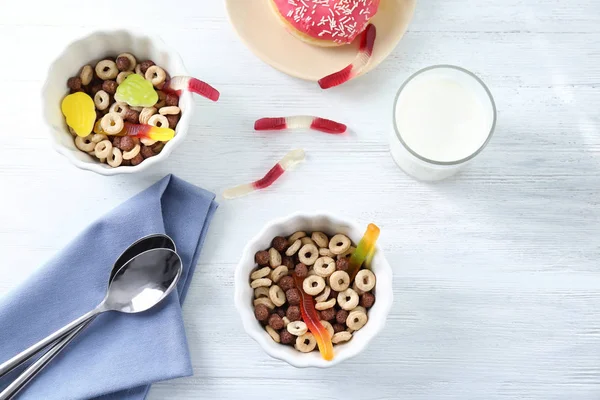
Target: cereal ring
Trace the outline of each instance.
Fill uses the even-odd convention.
[[[122,71],[117,75],[116,80],[117,84],[120,84],[130,75],[134,73],[131,71]]]
[[[119,71],[115,62],[111,60],[102,60],[96,64],[95,70],[96,74],[100,79],[105,80],[112,80],[116,78],[119,72]]]
[[[306,323],[302,321],[294,321],[289,323],[286,327],[289,333],[290,333],[296,336],[301,336],[308,332],[308,329]]]
[[[96,157],[100,159],[104,158],[105,160],[108,156],[108,155],[112,153],[112,142],[109,140],[103,140],[95,145],[94,152]]]
[[[330,248],[320,248],[319,250],[319,254],[320,256],[331,257],[331,258],[335,257],[335,254],[328,249]]]
[[[124,57],[128,59],[130,63],[129,67],[125,70],[128,71],[132,71],[134,70],[136,65],[137,65],[137,61],[135,57],[132,54],[128,53],[121,53],[115,58],[117,59],[121,57]]]
[[[131,160],[139,155],[139,154],[141,150],[141,146],[139,144],[135,144],[134,148],[132,150],[128,151],[123,151],[123,159],[126,160]]]
[[[351,333],[347,331],[336,332],[332,337],[332,343],[334,344],[338,344],[342,343],[347,342],[351,339],[352,339],[352,333]]]
[[[311,238],[307,237],[304,237],[300,239],[302,245],[311,244],[316,246],[316,244]]]
[[[255,307],[260,304],[264,305],[270,309],[273,310],[275,307],[271,300],[267,297],[262,297],[258,298],[253,301],[253,304]]]
[[[179,107],[177,106],[166,106],[159,109],[159,113],[162,115],[176,115],[180,114],[181,111]]]
[[[315,273],[314,269],[310,269],[307,274],[307,276],[318,276],[316,272]]]
[[[329,245],[329,249],[335,254],[338,255],[343,253],[347,251],[350,247],[351,243],[350,239],[346,236],[341,234],[338,234],[331,238]]]
[[[274,283],[278,283],[281,278],[288,275],[289,271],[287,266],[283,265],[281,265],[273,270],[272,269],[271,275],[271,279]],[[270,269],[269,267],[264,267],[267,269],[271,270]]]
[[[92,142],[92,135],[89,135],[85,137],[77,136],[75,139],[75,144],[78,149],[84,152],[91,152],[94,150],[96,143]]]
[[[78,136],[76,132],[72,127],[68,126],[68,129],[69,131],[73,137]]]
[[[321,232],[313,232],[311,236],[312,239],[316,244],[318,246],[321,248],[328,248],[329,244],[329,239],[325,233]]]
[[[325,284],[325,280],[319,276],[313,275],[308,277],[304,279],[303,284],[303,289],[305,293],[311,296],[316,296],[321,293],[324,289],[326,285]]]
[[[251,282],[251,286],[254,290],[255,289],[259,287],[270,287],[272,283],[272,282],[270,279],[266,278],[262,278],[254,280]]]
[[[145,77],[145,75],[146,74],[142,73],[141,69],[141,65],[139,64],[137,65],[136,65],[134,70],[136,74],[141,75],[143,77]]]
[[[347,272],[343,271],[335,271],[329,278],[329,285],[333,290],[338,292],[342,292],[348,289],[350,285],[350,278]]]
[[[345,252],[336,256],[338,260],[344,258],[350,258],[356,249],[355,247],[351,246],[350,247],[346,252]]]
[[[287,327],[287,325],[288,325],[292,322],[285,316],[283,317],[282,318],[283,322],[285,327]]]
[[[265,328],[267,332],[275,342],[280,343],[281,341],[279,333],[274,329],[270,326],[268,324]]]
[[[306,233],[302,231],[298,231],[291,235],[288,239],[288,244],[290,244],[290,245],[295,242],[295,241],[304,237],[306,237]]]
[[[337,302],[341,308],[348,311],[354,309],[358,305],[359,301],[359,295],[352,289],[349,288],[344,291],[338,293]]]
[[[93,134],[91,140],[94,143],[99,143],[104,140],[106,140],[108,139],[106,135],[102,134]]]
[[[272,301],[274,305],[278,307],[282,306],[286,302],[286,298],[285,294],[282,289],[278,286],[274,285],[270,287],[269,292],[269,299]]]
[[[149,120],[153,115],[157,113],[157,112],[156,108],[152,107],[147,107],[142,109],[139,116],[139,122],[142,124],[149,124]]]
[[[123,160],[122,153],[120,149],[116,147],[113,146],[111,153],[108,156],[106,161],[108,165],[114,168],[118,167],[122,164]]]
[[[363,295],[364,293],[363,291],[359,289],[356,283],[356,281],[355,280],[352,286],[352,289],[359,295]]]
[[[356,331],[362,328],[367,323],[368,319],[367,314],[361,311],[351,311],[346,321],[347,326],[354,331]]]
[[[254,280],[263,278],[267,277],[271,273],[271,269],[268,267],[264,267],[253,272],[250,276],[251,280]]]
[[[290,257],[294,255],[300,248],[302,244],[300,239],[298,239],[291,244],[286,251],[285,254]]]
[[[163,92],[159,90],[157,92],[159,98],[158,102],[153,106],[158,109],[159,109],[165,106],[166,104],[166,94]]]
[[[299,351],[304,353],[308,353],[314,350],[316,346],[316,340],[312,334],[307,332],[307,333],[297,337],[296,340],[295,348]]]
[[[109,135],[115,135],[119,133],[123,130],[124,126],[124,121],[122,117],[118,113],[112,112],[107,113],[109,114],[104,115],[101,121],[101,127],[104,132]]]
[[[316,310],[321,311],[329,309],[335,306],[336,302],[336,300],[337,299],[333,298],[325,302],[320,302],[315,305]]]
[[[365,308],[361,306],[359,306],[355,307],[355,308],[351,310],[351,312],[356,311],[361,312],[366,314],[367,312]]]
[[[94,103],[97,109],[101,111],[105,110],[109,107],[110,103],[110,97],[108,93],[103,90],[99,90],[94,96]]]
[[[85,65],[82,69],[80,73],[80,78],[83,86],[90,84],[93,78],[93,72],[94,74],[93,68],[89,65]]]
[[[147,124],[152,126],[168,128],[169,124],[168,120],[166,117],[159,114],[153,114],[148,120]]]
[[[134,106],[129,106],[130,110],[137,111],[135,112],[140,112],[145,108],[140,106],[132,107]]]
[[[328,257],[319,257],[316,261],[313,267],[317,275],[321,276],[321,277],[325,278],[329,277],[332,273],[336,271],[336,262],[332,258]]]
[[[324,291],[317,297],[315,297],[315,301],[318,303],[327,301],[331,292],[331,288],[328,286],[326,286]]]
[[[147,69],[145,75],[145,79],[151,81],[152,85],[156,87],[165,82],[166,78],[166,72],[162,68],[155,65],[153,65]]]
[[[331,338],[334,334],[334,330],[332,325],[327,321],[321,320],[320,322],[325,328],[328,332]]]
[[[255,299],[257,299],[263,297],[269,297],[269,289],[266,287],[259,287],[254,290],[254,295]]]
[[[141,144],[145,145],[146,146],[153,146],[158,141],[147,138],[144,138],[140,139]]]
[[[129,109],[129,107],[127,103],[123,102],[114,102],[111,107],[110,105],[109,112],[113,112],[118,114],[122,116],[121,117],[125,118],[125,115]]]
[[[355,281],[357,288],[364,292],[367,292],[371,290],[375,287],[376,282],[376,278],[372,271],[366,269],[362,269],[356,274]]]
[[[319,257],[318,250],[316,246],[311,244],[307,244],[302,247],[299,252],[298,255],[300,262],[308,266],[312,266]]]
[[[273,269],[276,268],[282,264],[282,259],[281,254],[275,249],[270,247],[269,252],[269,264]]]

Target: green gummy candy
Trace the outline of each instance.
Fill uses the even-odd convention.
[[[154,105],[158,102],[158,94],[154,89],[152,83],[141,76],[137,74],[129,74],[126,78],[117,88],[114,99],[120,102],[124,102],[133,107],[150,107]]]

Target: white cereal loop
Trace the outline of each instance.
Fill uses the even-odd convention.
[[[166,78],[166,72],[162,68],[155,65],[148,68],[145,74],[145,79],[151,81],[152,85],[156,87],[160,85],[165,82]]]
[[[308,329],[306,324],[302,321],[293,321],[295,322],[290,322],[286,327],[286,328],[290,334],[297,336],[301,336],[308,332]]]
[[[315,308],[320,311],[326,310],[331,308],[335,306],[336,302],[336,300],[337,299],[333,298],[327,301],[323,302],[316,303]]]
[[[329,278],[329,284],[332,289],[338,292],[342,292],[348,289],[350,285],[350,278],[347,272],[343,271],[335,271]]]
[[[275,307],[271,300],[267,297],[261,297],[256,299],[252,302],[255,307],[260,304],[264,305],[270,309],[274,309]]]
[[[165,116],[157,114],[153,114],[148,120],[148,125],[152,125],[152,126],[168,128],[169,124],[168,120]]]
[[[296,338],[296,342],[295,347],[298,351],[305,353],[308,353],[314,350],[316,346],[316,341],[313,335],[312,334],[308,332]]]
[[[96,74],[100,79],[105,80],[112,80],[116,78],[119,72],[119,71],[115,62],[111,60],[102,60],[96,65],[95,70]]]
[[[75,139],[75,144],[78,149],[84,152],[93,152],[94,149],[96,144],[92,142],[92,135],[89,135],[85,137],[77,136]]]
[[[139,144],[135,144],[134,148],[133,149],[129,151],[125,151],[121,154],[123,154],[123,159],[126,160],[130,160],[134,158],[139,154],[141,150],[141,146]]]
[[[341,254],[337,255],[337,258],[338,260],[342,258],[350,258],[356,249],[355,247],[351,246],[350,247],[348,250]]]
[[[335,257],[335,254],[328,249],[330,248],[320,248],[319,250],[319,254],[320,256]]]
[[[149,120],[152,116],[156,114],[157,112],[156,108],[152,107],[147,107],[142,109],[139,116],[139,122],[142,124],[149,124]]]
[[[280,253],[274,248],[270,248],[269,251],[269,264],[273,269],[276,268],[282,264],[282,258]]]
[[[348,327],[354,331],[356,331],[360,329],[367,323],[368,319],[367,314],[360,311],[351,311],[346,319],[346,323]]]
[[[123,159],[121,150],[116,147],[113,146],[112,150],[108,157],[106,161],[108,165],[114,168],[119,167],[122,163]]]
[[[316,246],[316,244],[311,238],[307,237],[304,237],[300,239],[302,245],[311,244]]]
[[[346,331],[342,331],[334,334],[332,338],[332,343],[334,344],[338,344],[342,343],[347,342],[351,339],[352,339],[352,335],[350,332]]]
[[[375,287],[376,282],[376,278],[372,271],[366,269],[362,269],[356,274],[355,281],[357,288],[364,292],[367,292],[371,290]]]
[[[97,109],[101,111],[105,110],[109,107],[110,103],[110,97],[107,92],[103,90],[99,90],[94,96],[94,103]]]
[[[271,275],[271,279],[274,283],[278,283],[281,278],[288,275],[289,271],[287,266],[283,265],[281,265],[273,270],[272,269]],[[266,268],[270,270],[269,266],[264,268]]]
[[[270,275],[271,271],[272,270],[268,267],[264,267],[253,272],[250,277],[253,280],[264,278]]]
[[[319,296],[315,297],[315,301],[318,303],[319,302],[323,302],[327,301],[331,292],[331,288],[328,286],[326,286],[325,289]]]
[[[261,278],[259,279],[253,280],[251,283],[251,288],[255,289],[261,287],[270,287],[272,283],[272,282],[270,279],[266,278]]]
[[[333,253],[337,255],[341,254],[345,252],[350,248],[351,244],[350,239],[346,236],[342,234],[338,234],[331,238],[329,244],[329,248]]]
[[[311,266],[315,263],[319,256],[317,247],[312,244],[306,244],[300,249],[298,255],[299,261],[307,266]]]
[[[259,287],[254,290],[254,295],[255,299],[262,298],[260,297],[264,297],[268,298],[269,296],[269,289],[266,287]]]
[[[313,276],[308,276],[304,279],[303,284],[303,289],[305,293],[311,296],[316,296],[324,290],[325,286],[325,281],[322,277],[315,275],[311,275]]]
[[[162,115],[176,115],[180,114],[181,111],[179,107],[177,106],[166,106],[159,109],[159,113]]]
[[[284,326],[287,327],[288,323],[289,325],[291,321],[285,316],[282,319],[283,323],[284,321]]]
[[[336,269],[336,262],[332,258],[328,257],[321,257],[316,260],[314,265],[314,269],[317,275],[322,276],[320,277],[326,278],[330,276]]]
[[[360,290],[357,286],[356,282],[355,280],[352,286],[352,289],[359,295],[360,295],[364,294],[364,291]]]
[[[93,78],[93,72],[94,74],[93,68],[89,65],[85,65],[82,69],[80,73],[80,77],[82,84],[82,85],[86,86],[86,85],[90,84]]]
[[[124,117],[127,112],[129,108],[128,104],[124,102],[115,102],[110,106],[109,111],[112,112],[116,113]]]
[[[313,232],[311,236],[312,240],[315,242],[318,247],[323,248],[327,248],[329,245],[329,240],[327,236],[327,235],[322,232]]]
[[[290,245],[295,242],[295,241],[304,237],[306,237],[306,233],[302,231],[298,231],[291,235],[288,239],[288,244]]]
[[[355,307],[352,311],[351,309],[351,312],[356,311],[361,312],[366,314],[367,312],[365,308],[361,306],[359,306]]]
[[[144,75],[141,70],[141,65],[139,64],[135,66],[135,73],[142,76],[143,78],[144,76]]]
[[[272,301],[274,305],[278,307],[282,306],[286,302],[286,298],[285,294],[282,289],[278,286],[274,285],[270,287],[269,292],[269,299]]]
[[[96,157],[100,159],[106,159],[112,151],[113,146],[110,140],[103,140],[95,145],[94,152]]]
[[[103,131],[110,135],[115,135],[119,133],[123,130],[124,126],[124,121],[121,115],[117,113],[113,112],[109,112],[108,114],[104,115],[101,121],[101,127]]]
[[[270,326],[268,324],[265,329],[268,333],[275,342],[280,343],[280,336],[278,332]]]
[[[102,134],[93,134],[91,138],[91,141],[96,144],[102,142],[100,141],[106,140],[108,139],[106,135]]]
[[[143,145],[147,146],[151,146],[158,142],[149,138],[143,138],[139,140]]]
[[[321,320],[320,323],[325,327],[328,332],[331,338],[334,334],[335,333],[332,325],[327,321]]]
[[[302,244],[300,239],[298,239],[291,244],[286,251],[285,254],[290,257],[297,253],[297,252],[300,248]]]
[[[116,58],[124,57],[128,59],[130,61],[130,65],[127,71],[133,71],[136,65],[137,65],[137,61],[135,57],[132,54],[128,53],[120,53]]]
[[[342,309],[349,311],[353,309],[358,305],[359,301],[359,297],[357,293],[352,289],[349,288],[344,291],[338,293],[337,302]]]
[[[133,110],[137,112],[141,112],[144,108],[145,107],[135,106],[129,106],[131,110]]]
[[[117,84],[120,84],[130,75],[134,73],[131,71],[121,71],[117,76],[116,80]]]
[[[317,276],[316,271],[315,273],[314,268],[313,270],[312,268],[308,271],[307,276]]]

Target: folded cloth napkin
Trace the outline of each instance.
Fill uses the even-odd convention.
[[[101,315],[19,394],[19,399],[85,399],[92,398],[137,400],[145,398],[151,383],[193,374],[190,360],[180,306],[186,295],[209,224],[217,207],[212,194],[173,176],[169,175],[146,190],[127,201],[88,228],[57,256],[38,271],[20,287],[0,299],[0,364],[62,326],[95,307],[104,297],[112,267],[118,256],[134,241],[149,234],[165,233],[174,240],[183,263],[183,273],[176,290],[156,308],[142,314],[128,315],[112,312]],[[1,390],[16,376],[14,371],[0,381]]]

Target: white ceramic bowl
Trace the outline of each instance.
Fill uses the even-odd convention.
[[[275,236],[288,236],[297,231],[322,231],[330,235],[341,233],[346,234],[356,245],[363,235],[367,225],[362,226],[355,222],[339,218],[324,212],[316,213],[297,213],[290,216],[269,222],[246,246],[241,259],[235,271],[235,303],[246,331],[272,357],[285,361],[295,367],[315,367],[324,368],[333,366],[358,354],[364,350],[372,339],[384,328],[386,320],[393,303],[392,280],[392,270],[379,247],[376,252],[372,264],[372,269],[376,276],[377,282],[375,290],[376,296],[376,302],[368,312],[369,319],[366,325],[360,330],[354,333],[352,340],[344,344],[334,346],[335,356],[333,361],[325,361],[317,351],[305,354],[299,352],[291,347],[274,342],[261,325],[255,318],[252,302],[253,298],[253,290],[248,283],[251,270],[256,266],[254,256],[257,251],[269,248],[272,240]]]
[[[185,91],[180,98],[181,118],[177,126],[175,138],[168,142],[161,153],[135,166],[126,166],[114,168],[104,164],[76,148],[60,108],[62,100],[68,93],[66,82],[69,77],[77,76],[81,67],[87,64],[94,66],[96,62],[107,56],[114,56],[123,52],[130,52],[140,61],[149,59],[167,70],[171,76],[182,75],[189,75],[179,54],[157,37],[127,30],[118,30],[114,31],[100,31],[92,33],[69,44],[66,48],[51,65],[42,91],[44,120],[48,126],[55,149],[77,167],[104,175],[112,175],[142,171],[167,158],[171,153],[186,137],[192,114],[194,108],[192,94]]]

